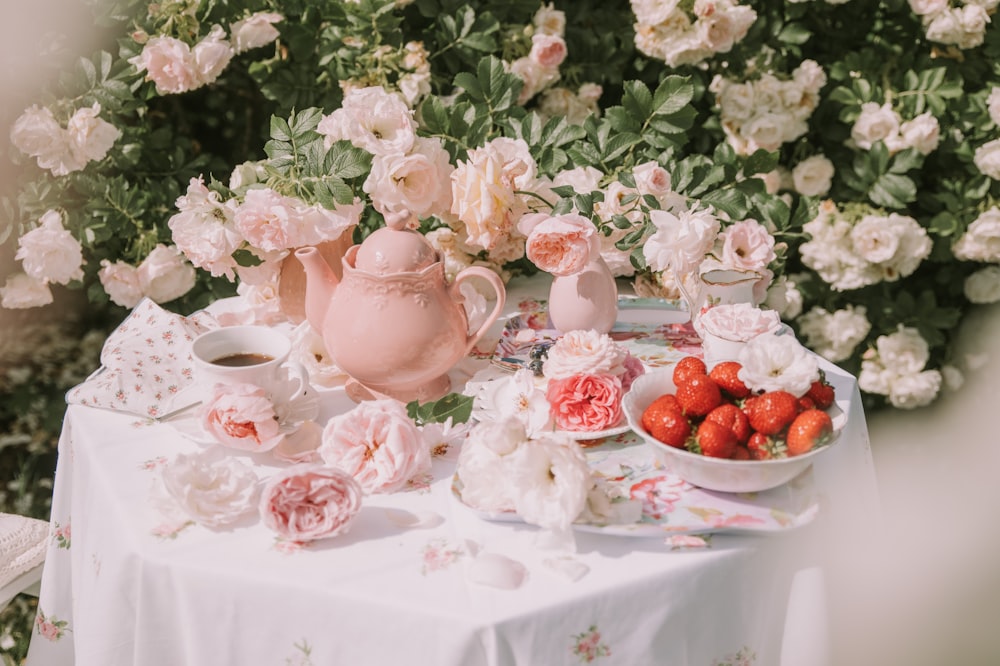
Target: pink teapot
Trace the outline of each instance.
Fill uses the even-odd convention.
[[[342,259],[343,275],[340,280],[315,248],[302,248],[294,252],[306,271],[305,315],[309,322],[322,336],[331,358],[351,379],[345,388],[354,401],[389,396],[405,402],[434,400],[446,394],[451,387],[448,371],[466,354],[496,320],[504,307],[506,292],[502,281],[496,273],[483,267],[469,267],[459,272],[450,286],[445,279],[443,260],[419,232],[388,226],[371,233],[362,244],[350,247]],[[459,288],[464,281],[477,276],[489,283],[496,294],[495,305],[484,323],[472,335],[468,331],[468,322]]]

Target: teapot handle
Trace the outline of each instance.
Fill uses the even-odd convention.
[[[487,281],[492,287],[496,294],[496,303],[493,309],[484,322],[476,332],[468,336],[466,341],[465,352],[468,353],[500,315],[504,307],[506,298],[506,291],[502,280],[497,273],[484,267],[478,266],[472,266],[464,269],[457,274],[450,288],[450,294],[453,300],[461,302],[460,285],[464,280],[474,277],[479,277]]]

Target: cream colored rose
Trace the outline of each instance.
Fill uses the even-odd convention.
[[[71,233],[63,227],[62,215],[54,210],[49,210],[40,218],[38,226],[20,237],[15,259],[22,261],[24,272],[35,279],[50,283],[66,284],[83,278],[83,257],[81,245]]]
[[[104,258],[101,262],[101,268],[98,273],[98,277],[105,291],[113,302],[125,308],[133,308],[143,299],[143,291],[136,268],[127,262],[117,261],[113,263]]]
[[[793,184],[796,191],[805,196],[823,196],[829,191],[835,171],[833,163],[823,155],[813,155],[798,163],[791,171]]]
[[[528,209],[515,191],[530,191],[535,178],[536,167],[525,142],[519,139],[498,138],[491,141],[479,148],[469,151],[467,160],[461,161],[451,175],[452,197],[451,211],[465,224],[468,244],[477,248],[491,250],[503,239],[509,237],[517,220]]]
[[[806,393],[813,382],[819,377],[819,367],[815,356],[805,349],[794,336],[768,333],[751,338],[740,351],[738,359],[742,366],[737,375],[752,391],[761,392],[783,390],[800,397]]]
[[[648,265],[655,271],[671,269],[681,274],[690,273],[698,266],[713,246],[721,226],[719,220],[706,210],[684,211],[676,215],[670,212],[653,210],[649,217],[658,230],[644,243],[643,252]]]
[[[902,409],[913,409],[924,406],[932,402],[937,396],[940,390],[942,379],[940,372],[936,370],[929,370],[918,373],[897,377],[890,387],[889,400],[894,407]]]
[[[879,358],[883,364],[900,374],[912,374],[922,371],[930,357],[929,345],[916,328],[900,325],[894,333],[881,336],[876,340],[876,347]]]
[[[617,376],[624,372],[627,351],[616,344],[612,338],[606,334],[601,334],[593,330],[573,330],[565,333],[549,350],[543,369],[546,379],[553,380],[564,379],[577,374],[598,374],[602,373]]]
[[[856,348],[867,336],[871,329],[871,324],[867,317],[866,307],[849,305],[845,308],[831,313],[820,307],[814,307],[798,319],[799,330],[805,340],[807,346],[828,360],[835,363],[848,359],[854,352]]]
[[[280,14],[272,12],[256,12],[249,17],[231,24],[230,31],[235,52],[239,53],[266,45],[274,41],[280,34],[273,24],[283,21],[284,17]]]
[[[995,139],[977,148],[974,155],[974,162],[977,168],[985,175],[996,180],[1000,180],[1000,139]]]
[[[195,269],[187,262],[178,247],[160,244],[156,246],[137,268],[138,280],[144,294],[157,303],[166,303],[184,295],[194,286],[196,279]]]
[[[1000,125],[1000,87],[993,87],[986,101],[989,115],[994,124]]]
[[[933,15],[941,12],[949,7],[949,0],[909,0],[910,7],[914,13],[922,16]]]
[[[234,54],[233,49],[225,38],[225,34],[221,26],[213,25],[211,32],[195,45],[191,52],[194,68],[199,86],[214,82],[229,63]]]
[[[49,286],[42,280],[36,279],[24,273],[16,273],[8,276],[5,284],[0,290],[0,307],[8,309],[24,309],[44,306],[53,302],[53,297]]]
[[[964,293],[971,303],[986,304],[1000,302],[1000,266],[992,265],[981,269],[968,276],[964,283]]]
[[[101,106],[95,102],[92,106],[78,109],[71,118],[67,126],[70,149],[76,158],[80,169],[89,161],[95,161],[103,159],[117,140],[121,137],[121,131],[113,125],[99,117]]]
[[[448,183],[453,169],[450,163],[448,153],[442,147],[438,139],[417,138],[411,153],[405,155],[397,153],[374,156],[371,170],[362,189],[371,196],[374,207],[385,215],[415,215],[422,218],[449,210],[451,206],[451,191]]]
[[[957,259],[973,261],[1000,262],[1000,208],[992,207],[978,216],[955,243],[952,249],[954,255]]]
[[[888,103],[880,105],[874,102],[867,102],[862,105],[860,114],[853,126],[851,132],[852,138],[859,147],[866,150],[870,149],[875,142],[882,141],[897,134],[899,130],[900,118]]]
[[[541,6],[533,17],[532,22],[538,33],[563,36],[566,23],[565,12],[553,8],[552,2]]]
[[[214,446],[192,454],[179,454],[162,470],[162,479],[165,489],[189,518],[209,528],[223,527],[257,511],[258,480],[252,469],[245,463],[227,454],[223,447]]]
[[[923,155],[928,155],[936,149],[940,141],[940,127],[937,119],[928,111],[904,123],[900,126],[900,134],[904,145],[915,149]]]

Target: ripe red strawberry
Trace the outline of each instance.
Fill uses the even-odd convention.
[[[652,436],[664,444],[677,448],[684,448],[686,442],[690,436],[692,431],[689,420],[681,412],[667,409],[661,409],[651,418],[648,430]]]
[[[682,412],[682,408],[674,394],[664,394],[655,399],[644,411],[641,420],[642,426],[650,433],[652,429],[649,420],[660,413],[665,410],[675,411],[679,413]]]
[[[737,445],[734,449],[734,452],[730,459],[737,460],[750,460],[751,458],[750,453],[747,447],[741,445]]]
[[[672,378],[676,387],[680,387],[690,376],[707,374],[707,368],[703,360],[697,357],[688,355],[679,360],[675,365]]]
[[[692,375],[677,387],[676,397],[686,415],[693,417],[703,417],[722,403],[721,391],[716,383],[706,375]]]
[[[822,410],[828,409],[833,403],[835,399],[835,392],[833,386],[826,381],[824,376],[821,375],[820,379],[813,382],[810,388],[805,395],[813,401],[816,407]]]
[[[736,438],[732,431],[727,427],[711,421],[703,421],[698,427],[693,444],[693,448],[688,449],[706,456],[718,458],[731,458],[737,445]]]
[[[776,435],[788,426],[799,412],[798,398],[792,394],[781,390],[767,392],[750,398],[744,403],[743,408],[748,417],[752,429],[767,435]]]
[[[714,366],[708,374],[719,386],[724,392],[733,398],[739,400],[746,398],[750,395],[750,390],[738,376],[738,372],[742,367],[740,363],[735,361],[724,361]]]
[[[739,444],[744,444],[747,440],[751,431],[748,418],[737,406],[731,403],[723,403],[711,411],[705,418],[706,421],[712,421],[730,428],[736,437]]]
[[[747,447],[750,459],[755,460],[768,460],[778,458],[783,458],[787,456],[787,450],[784,441],[779,438],[767,436],[759,432],[752,432],[747,443]]]
[[[790,456],[800,455],[826,443],[832,433],[833,428],[831,418],[826,412],[819,409],[812,409],[803,412],[797,416],[789,427],[787,435],[787,448]]]
[[[798,400],[800,412],[805,410],[812,409],[817,407],[815,401],[807,395],[802,395]]]

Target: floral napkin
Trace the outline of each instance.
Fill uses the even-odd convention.
[[[182,392],[193,383],[193,364],[190,354],[191,343],[198,334],[219,326],[214,318],[203,311],[186,317],[165,310],[148,298],[141,301],[105,342],[101,357],[102,367],[82,383],[69,391],[66,397],[67,403],[115,410],[152,418],[160,417],[187,405]]]

